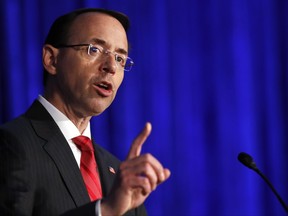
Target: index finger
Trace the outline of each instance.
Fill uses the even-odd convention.
[[[143,143],[145,142],[147,138],[150,134],[152,129],[152,126],[150,122],[147,122],[145,125],[145,126],[139,135],[136,137],[131,146],[128,154],[127,159],[131,159],[136,157],[140,155]]]

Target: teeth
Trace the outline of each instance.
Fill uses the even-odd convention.
[[[107,89],[108,87],[108,86],[102,83],[100,83],[99,86],[104,88]]]

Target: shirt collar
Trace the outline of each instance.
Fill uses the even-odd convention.
[[[69,120],[67,116],[66,116],[59,110],[42,96],[40,94],[38,97],[38,100],[45,108],[52,117],[60,129],[66,139],[66,140],[70,140],[75,137],[81,135],[78,129],[73,123],[73,122]],[[91,140],[90,122],[88,122],[88,124],[82,135],[90,138]]]

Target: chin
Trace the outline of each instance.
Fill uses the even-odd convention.
[[[96,107],[92,110],[92,116],[97,116],[103,113],[109,106],[102,106],[104,107],[100,106],[101,107],[98,106]]]

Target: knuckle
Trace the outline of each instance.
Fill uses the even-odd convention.
[[[150,185],[150,182],[148,178],[144,178],[143,180],[143,184],[148,185]]]
[[[144,169],[145,171],[146,169],[146,171],[150,169],[150,164],[146,161],[142,163],[144,164],[142,165]]]
[[[146,161],[150,161],[151,160],[153,156],[149,153],[147,153],[143,155],[144,160]]]

